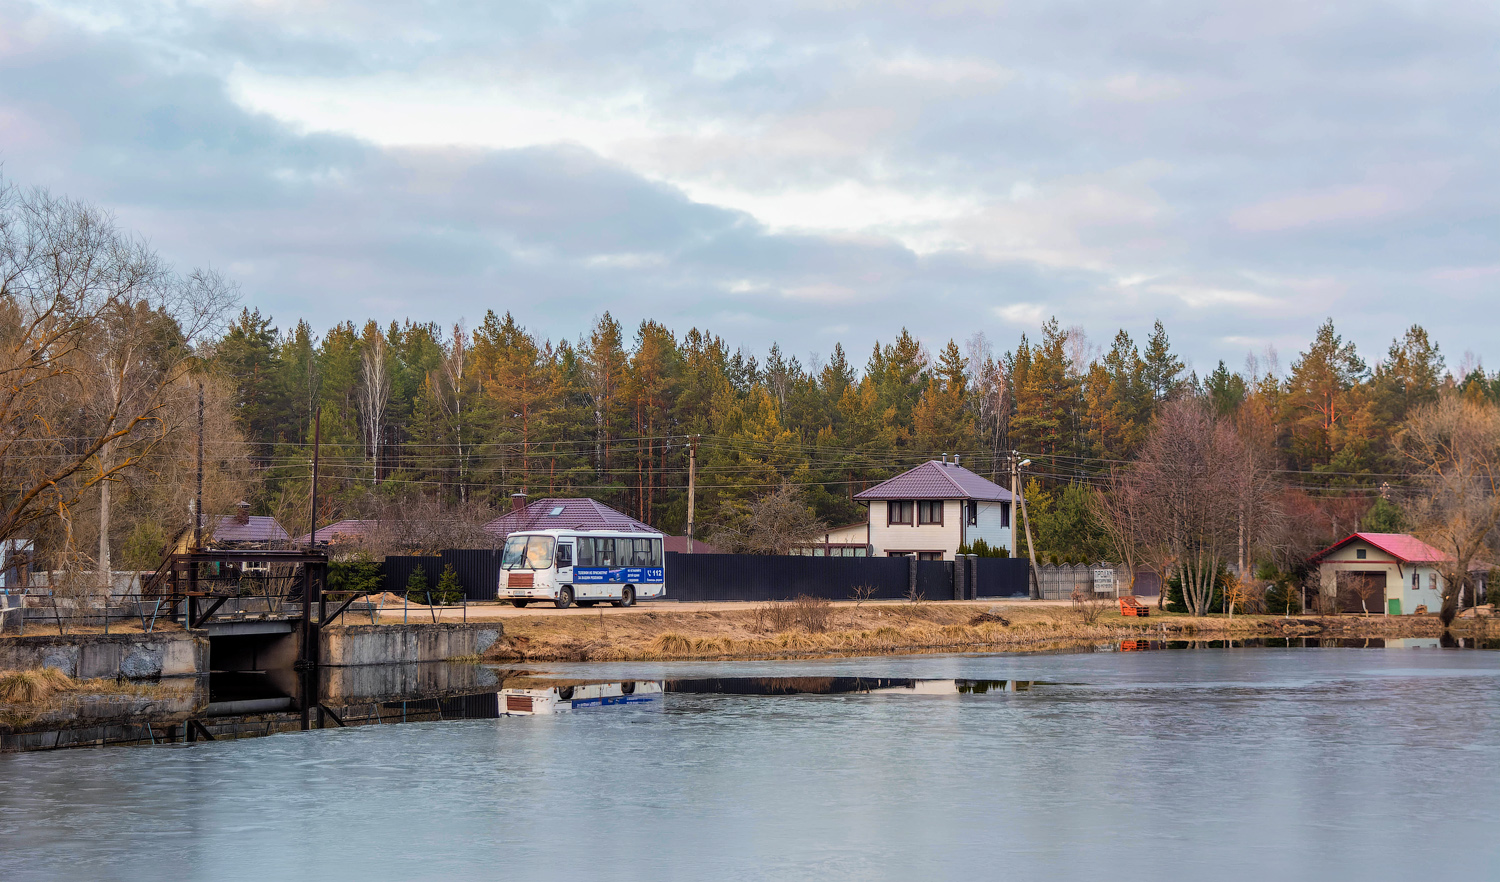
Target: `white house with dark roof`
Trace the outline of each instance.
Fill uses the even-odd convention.
[[[962,545],[971,545],[981,538],[989,545],[1015,551],[1012,534],[1014,496],[1007,489],[955,463],[933,460],[855,495],[854,500],[869,504],[868,539],[872,556],[916,556],[923,559],[952,560]]]

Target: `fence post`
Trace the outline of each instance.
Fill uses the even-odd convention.
[[[965,600],[965,577],[966,555],[956,554],[950,572],[952,588],[952,600]]]
[[[908,598],[915,598],[917,591],[917,568],[918,570],[917,556],[913,554],[908,557]]]
[[[974,554],[968,554],[965,567],[966,596],[971,600],[977,600],[979,555]]]

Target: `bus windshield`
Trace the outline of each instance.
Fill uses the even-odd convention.
[[[513,536],[507,539],[502,555],[501,564],[502,569],[546,569],[552,565],[555,542],[553,538],[545,536]]]

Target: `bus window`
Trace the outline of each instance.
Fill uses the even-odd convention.
[[[508,538],[502,554],[501,569],[546,569],[551,567],[555,543],[551,537],[537,536],[528,537],[522,536],[513,536]]]
[[[634,539],[634,559],[632,565],[638,567],[643,567],[652,566],[652,555],[651,553],[652,539]]]
[[[655,567],[659,567],[663,566],[663,541],[660,539],[651,539],[651,561],[649,566]]]
[[[595,566],[617,566],[615,550],[615,540],[611,538],[595,538]]]
[[[581,537],[576,540],[577,553],[577,566],[589,567],[594,565],[593,542],[592,538]]]
[[[559,543],[557,547],[555,561],[556,565],[559,569],[566,568],[573,566],[573,546],[565,543]]]
[[[533,536],[528,543],[527,552],[527,567],[531,569],[546,569],[552,566],[555,542],[551,537]]]

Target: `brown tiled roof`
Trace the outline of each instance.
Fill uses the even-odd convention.
[[[218,542],[281,542],[289,540],[289,535],[273,516],[250,516],[242,523],[238,517],[232,515],[219,518],[213,533],[213,541]]]
[[[319,543],[326,543],[338,541],[341,537],[345,539],[361,537],[377,526],[380,521],[374,520],[344,519],[318,528],[317,535]],[[307,545],[311,540],[311,533],[300,535],[293,543],[297,545]]]
[[[553,529],[611,530],[659,532],[654,528],[592,499],[586,498],[549,498],[532,501],[520,512],[512,512],[497,518],[485,525],[484,530],[503,537],[514,531]]]
[[[687,537],[667,535],[664,539],[664,551],[668,552],[687,553]],[[719,554],[723,551],[696,537],[693,544],[693,554]]]
[[[968,499],[984,501],[1009,501],[1013,498],[1010,491],[958,465],[934,461],[930,461],[855,495],[855,500],[911,500]]]

